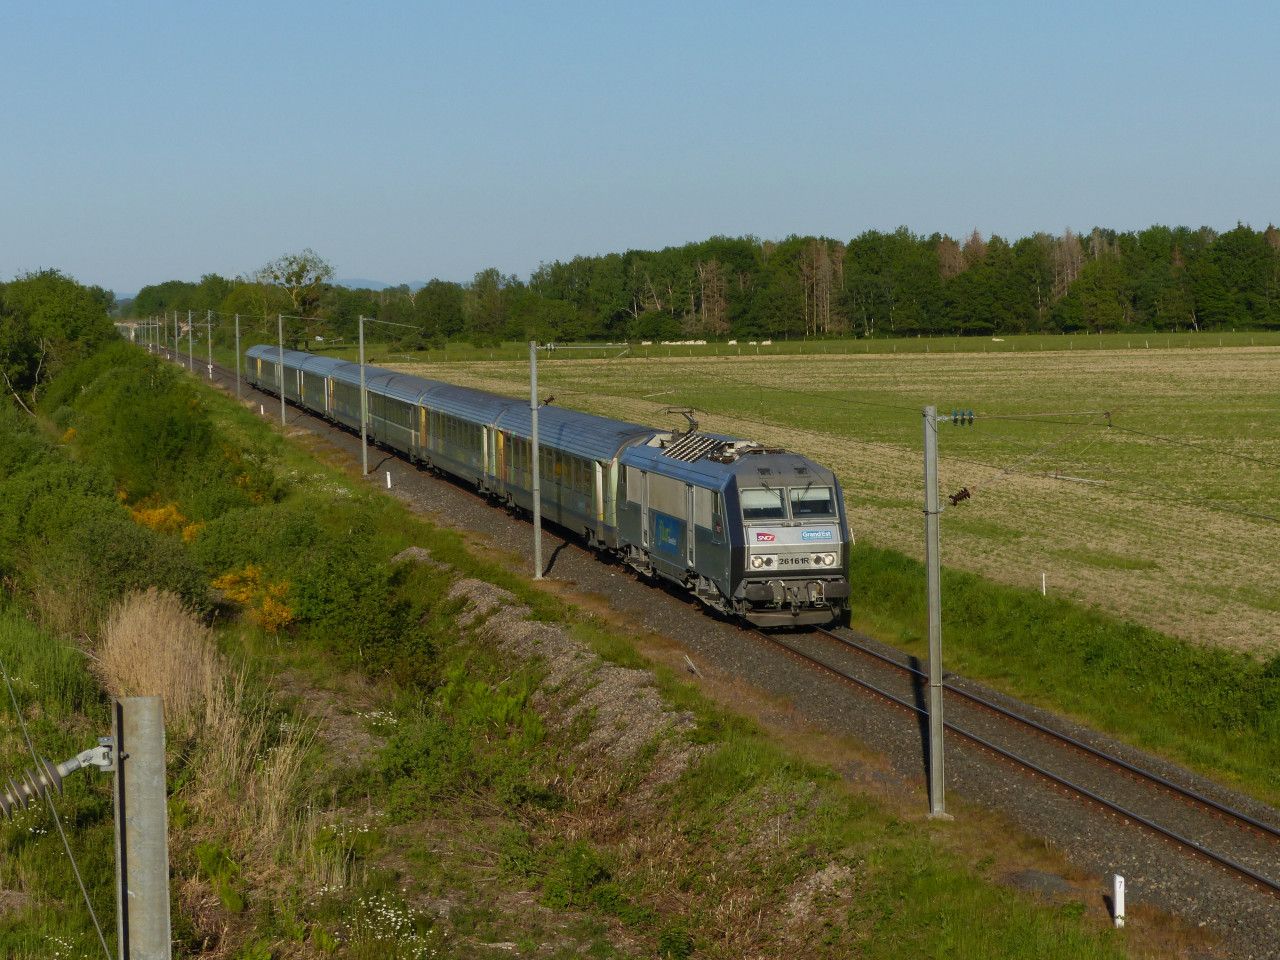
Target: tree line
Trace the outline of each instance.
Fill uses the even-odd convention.
[[[349,289],[332,283],[333,269],[311,250],[275,260],[253,274],[232,279],[209,273],[198,282],[171,281],[143,288],[131,306],[136,317],[176,310],[264,317],[282,313],[315,319],[292,322],[291,334],[352,336],[360,314],[399,324],[392,337],[408,346],[463,338],[480,344],[534,338],[546,341],[755,337],[848,337],[1280,328],[1280,229],[1238,225],[1230,231],[1157,226],[1130,233],[1097,228],[1088,233],[1036,234],[1013,241],[997,236],[916,235],[904,227],[892,232],[868,231],[846,242],[825,237],[791,236],[779,241],[721,237],[655,251],[634,250],[544,263],[526,280],[489,267],[463,283],[434,279],[420,288]]]
[[[83,285],[54,269],[25,274],[7,283],[0,283],[0,378],[5,392],[28,412],[34,408],[43,387],[62,370],[92,353],[105,342],[119,336],[107,314],[115,304],[114,294],[100,287]]]

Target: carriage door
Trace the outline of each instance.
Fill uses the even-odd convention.
[[[638,471],[641,479],[640,490],[636,491],[640,498],[641,516],[641,534],[642,546],[648,550],[650,546],[649,499],[648,482],[648,473],[644,471]],[[631,483],[632,477],[628,476],[628,492],[630,496],[632,487]]]
[[[595,486],[595,514],[597,522],[602,529],[606,514],[606,509],[604,489],[604,477],[605,467],[599,462],[593,462]],[[598,528],[596,536],[600,536],[602,530]]]
[[[694,500],[695,494],[694,487],[686,483],[686,515],[687,519],[686,554],[687,566],[692,569],[695,565],[696,517]]]

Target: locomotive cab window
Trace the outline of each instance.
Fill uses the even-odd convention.
[[[832,487],[817,487],[812,486],[803,488],[791,488],[790,493],[792,516],[797,519],[814,518],[833,518],[836,514]]]
[[[743,520],[777,520],[786,519],[786,511],[781,490],[765,489],[746,489],[740,491]]]

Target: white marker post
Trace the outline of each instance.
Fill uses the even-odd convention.
[[[1112,893],[1113,920],[1115,928],[1123,928],[1125,924],[1125,881],[1123,876],[1115,873],[1112,878],[1113,882]]]
[[[1047,596],[1047,574],[1042,571],[1042,596]]]
[[[389,470],[385,471],[386,481],[386,486],[389,491],[392,486],[391,474]]]

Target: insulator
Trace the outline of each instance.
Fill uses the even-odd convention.
[[[12,818],[16,812],[27,807],[37,799],[42,793],[47,791],[62,792],[62,777],[58,769],[47,759],[41,759],[42,771],[25,771],[17,783],[11,777],[7,782],[7,788],[0,792],[0,811],[6,818]]]

